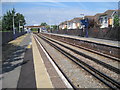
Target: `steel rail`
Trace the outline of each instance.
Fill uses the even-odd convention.
[[[81,49],[83,49],[90,52],[103,56],[111,59],[116,61],[120,62],[120,59],[115,57],[113,57],[109,55],[101,53],[91,49],[83,47],[79,45],[77,45],[73,43],[68,42],[63,40],[58,40],[67,44],[69,44],[73,46],[77,47]],[[56,38],[56,40],[57,40],[57,39]]]
[[[112,59],[111,59],[120,62],[120,59],[103,53],[98,52],[94,50],[79,45],[76,45],[76,44],[65,41],[63,39],[58,41],[62,41],[62,42],[72,45],[73,46],[89,51],[89,52],[92,52],[102,56]],[[76,40],[79,41],[78,39],[71,38],[69,37],[69,39]],[[64,38],[66,38],[66,37],[60,36]],[[56,39],[57,41],[58,39]],[[49,34],[48,34],[49,35]],[[67,38],[68,38],[68,37]],[[81,40],[80,41],[81,41]],[[93,42],[94,43],[94,42]],[[95,43],[96,44],[96,43]]]
[[[43,45],[44,44],[40,43],[49,56],[52,60],[56,66],[57,66],[60,71],[64,76],[72,87],[74,89],[72,90],[77,90],[77,88],[70,80],[67,76],[62,70],[59,66],[51,56],[50,54]],[[37,38],[39,37],[34,36],[38,39],[39,43],[41,41]],[[35,38],[35,40],[36,40],[36,39]]]
[[[118,74],[120,74],[120,69],[117,68],[103,62],[99,60],[87,55],[83,53],[73,49],[62,44],[58,42],[52,40],[52,39],[45,37],[48,39],[66,48],[76,53],[77,54],[81,55],[99,64],[105,67],[114,72]],[[44,36],[43,35],[43,37],[44,37]]]
[[[99,45],[110,47],[120,49],[120,47],[118,46],[113,46],[101,43],[93,42],[92,41],[80,40],[79,39],[67,36],[66,38],[68,38],[81,41],[85,42],[92,43]],[[63,37],[63,34],[62,36],[59,34],[55,34],[61,37]],[[51,33],[48,34],[54,35],[53,33],[52,33]],[[47,34],[49,33],[45,33],[46,34]]]

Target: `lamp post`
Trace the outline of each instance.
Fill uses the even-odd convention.
[[[15,28],[14,25],[15,27],[14,22],[14,14],[13,16],[13,34],[15,34]]]
[[[20,31],[20,22],[23,20],[19,20],[19,33]]]
[[[14,18],[16,15],[14,13],[13,18],[13,38],[14,40],[16,38],[15,33],[16,35],[15,27]]]

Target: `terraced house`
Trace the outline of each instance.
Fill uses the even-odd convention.
[[[98,21],[100,24],[101,25],[100,28],[103,28],[114,27],[114,19],[115,15],[118,15],[118,10],[109,10],[105,11],[105,12],[100,14],[99,19],[99,21]]]
[[[59,24],[59,28],[60,30],[63,29],[67,29],[67,21],[65,21]]]
[[[118,10],[108,10],[103,13],[97,13],[96,15],[92,16],[84,16],[85,19],[88,19],[90,27],[91,26],[100,26],[98,27],[103,28],[114,27],[114,19],[115,15],[118,15]],[[78,17],[76,18],[74,18],[72,19],[61,23],[59,26],[60,29],[81,29],[85,26],[83,24],[82,26],[81,20],[84,18]],[[120,16],[119,17],[120,19]],[[93,24],[95,25],[92,25]]]
[[[73,19],[69,21],[68,22],[68,29],[80,29],[82,25],[81,26],[81,22],[82,18],[78,17]]]
[[[81,22],[79,22],[83,19],[79,17],[75,18],[72,19],[61,23],[59,26],[60,29],[66,29],[64,28],[69,29],[80,29],[81,27]]]

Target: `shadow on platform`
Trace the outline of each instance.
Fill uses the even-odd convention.
[[[22,65],[26,63],[27,63],[27,61],[23,61],[24,57],[24,52],[26,52],[26,47],[25,49],[26,45],[21,47],[22,46],[19,46],[11,44],[7,44],[3,46],[2,51],[3,52],[2,55],[3,60],[2,63],[2,73],[5,74],[3,73],[9,72]]]

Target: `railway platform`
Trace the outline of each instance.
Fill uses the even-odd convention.
[[[120,47],[119,45],[119,41],[115,41],[102,39],[95,38],[87,37],[89,38],[76,36],[70,35],[69,35],[55,34],[51,33],[52,35],[56,35],[60,36],[67,37],[80,40],[91,42],[102,44],[103,44],[115,47]],[[50,34],[50,33],[49,32],[49,34]]]
[[[78,67],[76,64],[69,60],[70,59],[69,54],[71,54],[70,56],[74,55],[75,51],[76,51],[77,47],[71,52],[72,51],[68,50],[67,45],[70,49],[70,46],[66,44],[63,45],[67,47],[61,47],[62,45],[62,41],[61,44],[58,44],[58,49],[54,48],[54,45],[52,48],[50,42],[57,46],[57,42],[56,44],[54,43],[58,41],[57,40],[53,42],[51,38],[51,41],[45,41],[45,36],[43,36],[44,38],[41,38],[38,34],[28,33],[20,43],[17,48],[10,57],[10,58],[3,63],[3,68],[2,66],[3,74],[2,72],[0,81],[2,81],[3,90],[5,89],[6,90],[10,88],[56,88],[76,88],[83,87],[93,87],[100,88],[100,87],[107,88],[103,83],[101,83],[97,80],[92,77],[87,73],[85,73],[83,69]],[[105,40],[90,38],[84,38],[75,36],[52,34],[50,35],[57,35],[53,37],[55,40],[56,36],[73,38],[74,39],[79,39],[79,40],[91,42],[103,44],[114,47],[119,47],[118,42],[116,41]],[[111,63],[107,62],[109,60],[111,59],[111,61],[112,62],[113,57],[112,58],[108,56],[107,55],[106,59],[107,61],[101,61],[94,59],[95,57],[91,58],[93,59],[100,64],[102,63],[103,64],[107,63],[109,67],[113,65],[116,71],[118,61],[114,61],[114,65],[111,64]],[[85,61],[88,56],[88,51],[86,55],[85,53],[83,56],[78,57],[78,58],[82,58]],[[117,77],[117,76],[116,72],[110,71],[109,69],[108,74],[110,74],[112,72],[116,76],[115,80]],[[93,62],[96,66],[98,65],[94,62],[89,60],[85,63],[87,63],[90,61],[91,66]],[[61,54],[59,51],[60,46],[62,50],[63,49],[64,52]],[[63,53],[65,53],[65,50],[70,53],[64,55]],[[101,66],[103,67],[100,66],[100,69],[103,70],[102,68],[106,65]],[[69,39],[64,38],[64,41],[67,40],[69,41]],[[86,83],[91,83],[92,86],[91,86],[88,84]],[[105,69],[106,71],[102,71],[104,72],[108,71]],[[78,55],[82,55],[83,51],[81,54]],[[75,58],[78,56],[75,54],[76,55]],[[44,35],[46,33],[42,34]],[[84,55],[85,57],[85,58],[83,57]],[[97,78],[99,76],[98,74]],[[73,82],[74,84],[74,85],[72,84]],[[110,59],[107,59],[108,58],[110,58]],[[79,81],[84,81],[82,82]],[[80,77],[79,75],[80,73]],[[70,77],[70,81],[69,79]]]
[[[66,80],[61,78],[65,78],[60,74],[59,75],[59,70],[55,68],[57,68],[54,63],[54,62],[49,61],[52,59],[48,56],[48,55],[44,50],[44,49],[39,42],[36,37],[32,37],[32,47],[33,51],[34,65],[35,71],[36,83],[36,87],[39,88],[67,88],[67,86],[66,86],[67,84],[65,86],[65,82],[62,80]]]
[[[33,37],[33,34],[29,34],[25,36],[22,42],[21,41],[19,45],[20,47],[14,52],[14,56],[13,53],[10,57],[12,58],[10,58],[3,63],[1,78],[2,86],[3,90],[5,89],[6,90],[11,88],[15,89],[13,88],[70,88],[70,86],[66,79],[64,78],[58,69],[55,65],[54,62],[51,62],[49,61],[50,57],[46,56],[46,55],[39,43],[35,37]],[[18,56],[17,58],[15,57]]]

